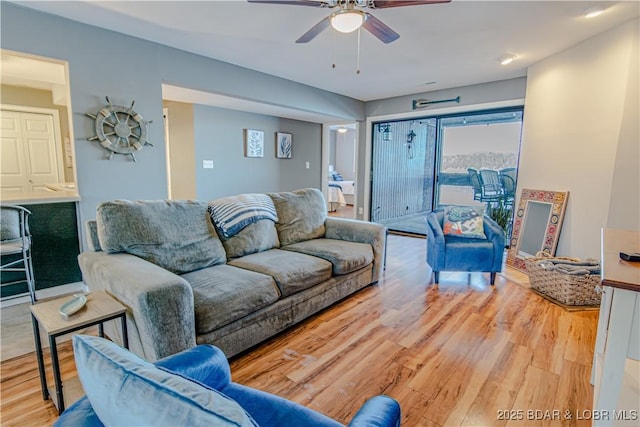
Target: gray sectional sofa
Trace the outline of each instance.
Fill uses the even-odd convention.
[[[84,281],[91,290],[105,290],[126,306],[130,349],[144,358],[153,361],[205,342],[221,348],[228,358],[253,346],[362,288],[379,280],[385,251],[385,228],[378,224],[326,216],[326,202],[318,189],[304,189],[299,191],[235,196],[207,203],[200,201],[109,201],[98,205],[96,220],[88,223],[89,234],[93,250],[81,253],[78,258]],[[122,341],[119,325],[112,321],[104,330],[114,341]],[[230,205],[235,211],[225,210]]]

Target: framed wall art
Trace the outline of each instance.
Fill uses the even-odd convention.
[[[259,130],[244,129],[245,157],[264,157],[264,132]]]
[[[276,132],[276,157],[283,159],[288,159],[292,158],[292,134],[288,133]]]

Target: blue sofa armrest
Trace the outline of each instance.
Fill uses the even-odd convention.
[[[231,380],[230,368],[225,354],[219,348],[209,345],[199,345],[190,349],[157,361],[155,365],[202,383],[214,389],[219,390],[225,387]]]
[[[427,251],[426,258],[427,262],[431,268],[438,272],[445,264],[445,240],[440,220],[441,220],[442,210],[428,213],[426,219],[427,225],[426,229],[427,233]]]
[[[347,427],[399,427],[401,420],[401,411],[399,403],[395,400],[387,396],[381,395],[368,399],[356,414]]]
[[[484,232],[488,240],[490,240],[495,248],[493,256],[492,268],[491,272],[498,272],[502,271],[502,264],[504,255],[505,241],[505,233],[501,226],[499,225],[492,219],[485,214],[483,224]]]

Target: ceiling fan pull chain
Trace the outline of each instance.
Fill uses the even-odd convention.
[[[335,48],[336,30],[334,29],[332,29],[332,69],[334,69],[336,68],[335,59]]]
[[[360,74],[360,38],[361,32],[360,28],[358,28],[357,33],[357,61],[356,74]]]

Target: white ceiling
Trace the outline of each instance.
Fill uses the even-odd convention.
[[[640,15],[640,4],[636,1],[615,2],[607,1],[470,1],[454,0],[450,3],[369,10],[374,15],[401,35],[398,41],[385,45],[366,31],[361,34],[360,74],[356,74],[357,34],[336,34],[333,48],[334,34],[329,28],[308,44],[294,44],[295,40],[330,13],[329,9],[297,6],[249,3],[243,0],[210,1],[48,1],[44,2],[18,1],[21,5],[145,39],[288,79],[365,101],[524,76],[529,65]],[[587,19],[582,14],[593,5],[604,5],[609,8],[599,18]],[[517,55],[517,60],[508,66],[500,66],[498,59],[506,53]]]

